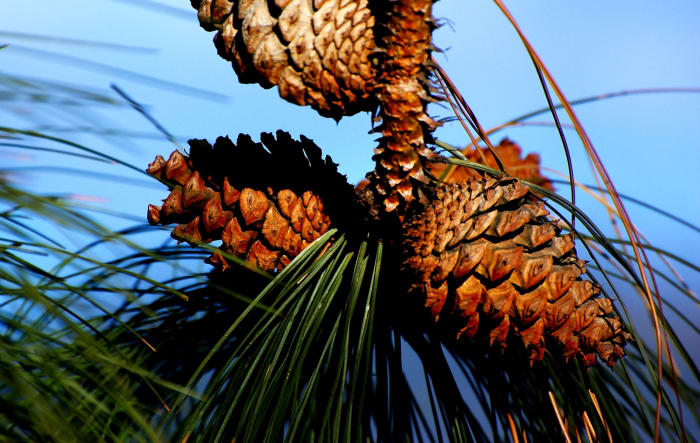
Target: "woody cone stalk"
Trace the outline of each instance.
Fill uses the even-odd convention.
[[[409,294],[420,298],[433,319],[459,339],[482,338],[498,349],[519,345],[529,352],[531,363],[542,359],[546,352],[566,360],[576,358],[591,366],[599,358],[610,366],[624,354],[623,346],[630,340],[608,298],[586,276],[586,264],[577,258],[572,234],[563,234],[527,187],[515,177],[491,178],[461,166],[443,184],[432,179],[445,169],[428,146],[437,123],[427,115],[427,105],[436,99],[430,93],[432,14],[431,0],[276,0],[190,0],[204,29],[217,32],[215,42],[221,56],[230,61],[241,82],[278,87],[281,97],[300,105],[310,105],[322,115],[337,119],[362,111],[376,111],[380,124],[374,129],[380,136],[373,156],[376,166],[356,195],[329,159],[321,161],[320,150],[306,139],[296,143],[285,133],[262,136],[269,151],[241,136],[237,147],[221,137],[212,147],[204,141],[192,140],[190,157],[175,152],[167,162],[159,157],[149,167],[149,173],[170,183],[171,192],[161,207],[149,205],[149,221],[153,224],[179,223],[172,236],[193,243],[222,239],[222,250],[267,270],[280,270],[314,239],[332,227],[358,229],[353,220],[369,220],[391,228],[379,232],[400,250],[400,272]],[[549,189],[552,183],[540,174],[538,157],[531,155],[522,158],[519,146],[506,140],[494,149],[508,172]],[[471,160],[495,167],[495,157],[482,147],[465,154]],[[221,271],[231,265],[221,254],[214,254],[209,261]]]
[[[398,0],[382,3],[387,7],[379,13],[377,30],[378,40],[381,44],[378,59],[376,95],[379,103],[379,115],[382,123],[377,129],[381,136],[373,158],[377,165],[369,180],[381,196],[385,211],[390,212],[399,209],[400,215],[420,194],[419,186],[429,182],[423,172],[425,162],[433,153],[425,144],[438,124],[427,115],[427,104],[434,100],[429,91],[428,76],[431,71],[430,63],[432,46],[431,33],[434,26],[431,12],[433,0]]]

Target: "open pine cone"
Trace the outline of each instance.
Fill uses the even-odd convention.
[[[171,191],[162,206],[148,205],[148,220],[151,225],[178,223],[172,234],[173,238],[193,244],[222,240],[221,251],[243,259],[265,271],[280,270],[314,240],[326,233],[331,225],[337,227],[350,222],[354,191],[329,158],[322,160],[320,148],[303,136],[300,142],[292,139],[287,132],[277,131],[277,139],[270,134],[262,134],[261,138],[267,150],[260,143],[254,143],[248,136],[240,135],[235,145],[228,137],[219,137],[213,147],[206,140],[189,140],[190,155],[186,156],[175,150],[167,161],[160,155],[148,166],[148,174],[169,182]],[[222,254],[214,253],[208,261],[219,270],[226,270],[230,265]]]
[[[493,346],[504,348],[516,341],[530,351],[531,361],[541,360],[547,349],[566,358],[579,357],[587,366],[595,363],[597,355],[610,366],[624,354],[623,347],[630,337],[613,311],[612,304],[591,281],[584,280],[585,264],[576,257],[572,234],[562,235],[541,203],[535,204],[528,189],[515,178],[492,179],[478,175],[465,178],[461,183],[436,185],[422,205],[413,205],[395,241],[402,253],[401,278],[409,281],[408,293],[421,298],[435,320],[455,329],[458,337],[486,337]],[[314,240],[334,226],[350,230],[363,216],[354,191],[327,156],[323,161],[320,149],[305,137],[299,143],[280,130],[276,137],[264,133],[261,138],[267,149],[243,135],[234,145],[228,138],[218,138],[213,147],[205,140],[190,140],[190,156],[174,151],[167,161],[159,156],[148,167],[149,174],[170,183],[171,191],[162,206],[149,205],[148,218],[151,224],[178,223],[171,236],[193,244],[222,240],[221,250],[268,271],[280,270]],[[221,253],[215,253],[207,261],[223,272],[231,265]]]

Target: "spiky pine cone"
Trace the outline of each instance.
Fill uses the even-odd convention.
[[[494,150],[507,172],[515,177],[546,188],[552,190],[552,182],[540,173],[540,156],[535,153],[529,153],[523,158],[521,146],[505,137],[498,145],[494,146]],[[439,179],[448,167],[453,166],[447,176],[442,179],[447,183],[464,183],[471,179],[481,179],[481,174],[477,171],[468,167],[434,162],[427,165],[430,173]],[[488,166],[494,169],[498,169],[498,165],[491,151],[487,148],[477,148],[462,152],[468,160]]]
[[[171,236],[177,240],[192,243],[223,240],[219,250],[243,259],[264,270],[280,270],[314,240],[328,231],[332,219],[335,227],[351,222],[351,209],[354,192],[329,157],[322,159],[320,148],[303,136],[300,142],[293,140],[288,133],[278,131],[276,140],[271,134],[262,134],[261,139],[267,150],[244,135],[239,136],[236,145],[227,137],[219,137],[213,147],[205,140],[189,140],[190,155],[186,156],[177,151],[173,152],[168,160],[158,155],[148,168],[148,174],[170,183],[171,191],[162,206],[148,205],[148,220],[151,225],[178,223]],[[215,253],[207,260],[218,269],[226,270],[230,264],[221,254]]]
[[[277,85],[281,97],[296,104],[311,106],[322,114],[336,119],[362,111],[369,111],[377,107],[372,93],[375,74],[370,57],[375,50],[374,28],[375,18],[368,5],[367,0],[192,0],[191,5],[197,9],[201,26],[208,31],[216,30],[215,43],[221,57],[232,62],[233,67],[241,83],[257,83],[267,88]]]
[[[603,296],[595,284],[582,278],[586,270],[584,262],[577,258],[572,234],[563,235],[553,222],[547,218],[548,212],[541,203],[536,204],[529,200],[529,189],[514,178],[479,178],[460,184],[445,184],[436,188],[434,198],[424,209],[408,216],[403,228],[402,249],[403,271],[413,279],[409,291],[423,298],[433,317],[457,331],[457,337],[486,337],[492,345],[504,348],[510,343],[520,342],[530,353],[531,362],[542,359],[545,351],[560,353],[566,359],[579,356],[587,366],[594,364],[597,355],[610,366],[624,354],[623,347],[630,338],[613,309],[611,300]]]

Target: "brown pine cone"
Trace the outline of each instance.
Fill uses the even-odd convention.
[[[174,151],[166,162],[160,155],[148,167],[149,174],[170,183],[171,191],[162,206],[148,205],[148,220],[151,225],[179,223],[172,233],[173,238],[193,244],[222,240],[220,250],[245,260],[267,271],[280,270],[313,241],[328,231],[332,218],[335,226],[341,226],[352,218],[348,213],[354,197],[353,189],[337,171],[337,166],[327,157],[323,161],[320,149],[311,141],[302,136],[301,142],[293,140],[287,133],[278,130],[276,139],[270,134],[262,134],[261,139],[267,149],[242,134],[234,145],[229,138],[219,137],[213,147],[205,140],[190,140],[190,157]],[[214,253],[208,261],[218,269],[225,270],[231,265],[221,254]]]
[[[548,212],[541,203],[533,204],[529,198],[529,189],[514,178],[482,178],[469,180],[465,183],[439,186],[431,203],[408,218],[404,226],[402,243],[403,271],[413,279],[409,291],[421,297],[434,318],[458,330],[457,337],[487,337],[491,344],[504,348],[515,338],[530,352],[531,362],[542,359],[545,351],[560,352],[564,358],[579,357],[587,365],[595,364],[597,355],[610,366],[624,354],[623,347],[630,338],[613,309],[611,300],[603,295],[597,285],[582,278],[586,271],[585,263],[577,258],[572,234],[562,235],[553,222],[547,218]]]
[[[278,86],[280,96],[295,104],[311,106],[322,114],[336,119],[362,111],[369,111],[377,107],[372,92],[375,74],[371,59],[375,46],[374,29],[375,18],[366,0],[191,0],[192,6],[197,9],[200,26],[209,31],[218,31],[214,40],[220,56],[231,62],[241,83],[257,83],[266,88]]]
[[[540,173],[540,156],[535,153],[529,153],[523,159],[521,146],[505,137],[493,150],[501,161],[508,174],[531,183],[553,190],[552,182]],[[433,176],[440,178],[447,168],[451,166],[449,174],[441,180],[447,183],[464,183],[471,179],[480,179],[482,173],[467,167],[434,162],[428,164],[428,169]],[[499,168],[495,158],[488,148],[477,148],[462,152],[468,160],[496,169]]]

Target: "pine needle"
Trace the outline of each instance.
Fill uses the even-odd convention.
[[[568,431],[563,421],[560,413],[559,408],[552,392],[553,391],[549,391],[548,394],[555,414],[565,439],[567,443],[572,443],[570,438],[568,434]]]

